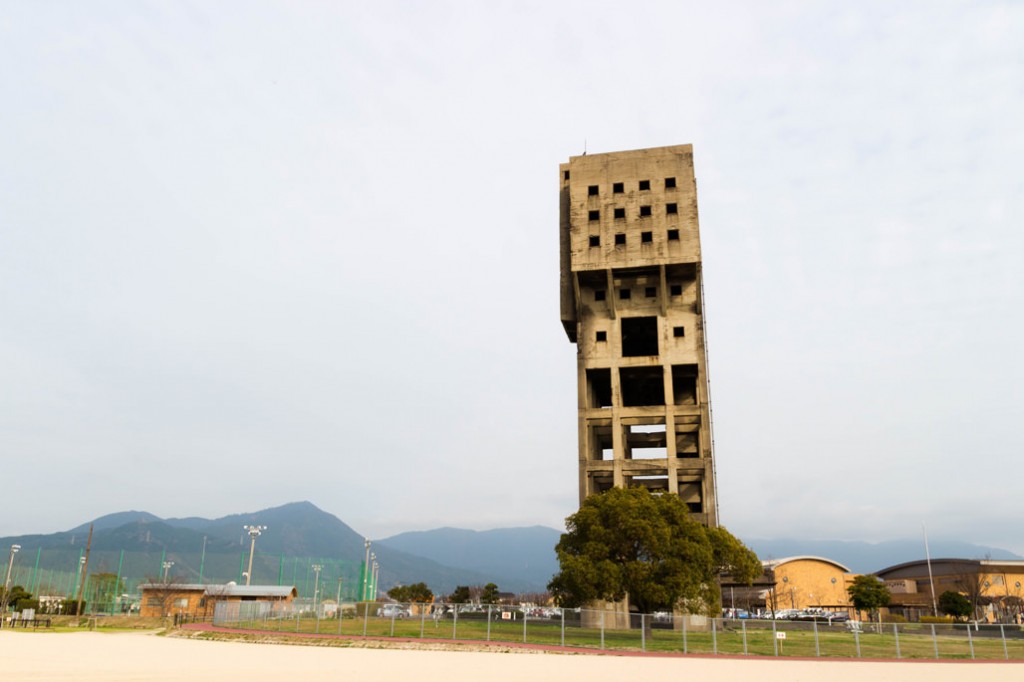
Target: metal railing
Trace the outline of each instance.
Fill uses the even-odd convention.
[[[788,657],[830,657],[839,658],[1024,660],[1024,627],[1010,624],[886,623],[733,619],[673,614],[630,614],[534,606],[349,603],[328,613],[305,604],[283,604],[273,608],[243,602],[218,604],[213,622],[216,626],[255,631],[327,636],[451,640],[667,653]]]

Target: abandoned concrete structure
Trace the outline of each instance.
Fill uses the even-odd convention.
[[[579,499],[613,487],[641,486],[680,495],[696,519],[712,527],[718,524],[703,318],[702,272],[695,179],[691,144],[575,157],[560,166],[560,222],[561,318],[567,336],[578,348]]]

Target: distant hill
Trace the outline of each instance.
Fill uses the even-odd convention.
[[[90,571],[117,573],[134,582],[160,575],[164,561],[174,561],[173,574],[180,579],[216,581],[237,580],[248,558],[249,538],[242,526],[258,524],[268,528],[258,539],[252,578],[257,582],[291,581],[307,593],[312,587],[311,564],[324,562],[333,582],[339,577],[354,591],[365,550],[364,537],[336,517],[307,502],[295,502],[273,508],[209,519],[195,517],[163,519],[144,511],[117,512],[95,519]],[[380,566],[380,586],[382,591],[396,584],[424,581],[438,594],[448,594],[457,585],[480,585],[493,581],[505,592],[542,592],[558,568],[554,549],[561,532],[552,528],[535,526],[478,531],[450,528],[403,533],[372,543]],[[925,557],[921,540],[902,540],[877,543],[788,539],[744,539],[762,560],[797,555],[824,556],[847,566],[856,573],[867,573]],[[89,522],[65,532],[0,538],[0,547],[20,544],[22,548],[15,570],[15,580],[35,580],[36,589],[70,594],[88,533]],[[931,540],[931,557],[1024,559],[1008,550],[940,539]]]
[[[375,545],[394,549],[431,559],[442,564],[458,566],[478,572],[497,584],[503,591],[544,591],[551,578],[559,569],[554,549],[560,537],[560,531],[542,526],[478,531],[450,528],[404,533],[377,541]]]

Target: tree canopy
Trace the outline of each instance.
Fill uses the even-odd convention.
[[[938,609],[943,613],[958,618],[965,618],[971,615],[972,611],[972,606],[969,599],[960,593],[955,591],[945,591],[938,597]]]
[[[457,586],[448,598],[448,602],[455,604],[463,604],[471,602],[471,594],[468,586]]]
[[[423,581],[405,586],[397,586],[390,589],[387,594],[392,599],[399,602],[410,603],[414,602],[425,603],[430,603],[433,599],[433,593],[427,585]]]
[[[576,513],[567,518],[567,530],[555,547],[561,570],[547,586],[561,605],[575,607],[598,599],[620,601],[628,595],[630,604],[645,613],[673,608],[680,603],[691,609],[716,614],[720,600],[718,578],[722,572],[730,572],[735,581],[750,584],[763,571],[760,562],[754,553],[723,528],[708,528],[689,517],[687,506],[674,494],[651,494],[646,488],[615,488],[587,498]]]
[[[873,612],[880,608],[889,604],[891,600],[891,595],[889,590],[883,582],[873,575],[857,575],[847,589],[855,609]]]
[[[484,586],[480,596],[480,604],[497,604],[499,601],[499,590],[497,584],[490,582]]]

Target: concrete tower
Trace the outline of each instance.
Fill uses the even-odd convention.
[[[691,145],[676,146],[572,157],[560,167],[561,319],[570,341],[578,345],[579,499],[613,487],[642,486],[679,495],[697,519],[710,526],[718,525],[703,319],[702,270],[695,180]]]

